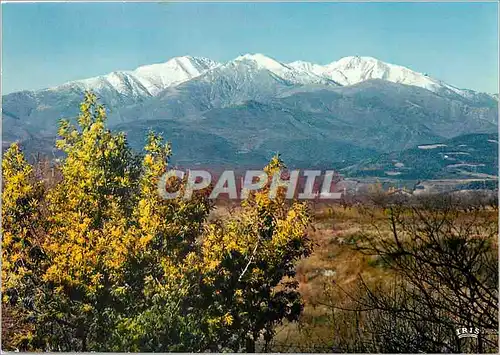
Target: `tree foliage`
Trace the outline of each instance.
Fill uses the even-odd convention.
[[[2,245],[2,302],[25,325],[3,343],[10,349],[56,351],[256,351],[256,341],[268,342],[273,337],[275,326],[285,320],[297,320],[303,306],[293,278],[295,262],[310,253],[311,245],[307,233],[309,218],[306,206],[300,203],[286,204],[283,189],[274,200],[268,197],[269,183],[260,191],[251,193],[242,205],[240,214],[228,220],[208,222],[208,216],[213,206],[206,191],[197,191],[189,201],[181,198],[165,200],[158,193],[158,180],[167,170],[171,149],[158,134],[150,133],[142,155],[135,154],[129,147],[124,134],[113,132],[106,128],[106,112],[92,93],[87,93],[76,123],[61,120],[57,145],[66,155],[60,165],[61,180],[49,185],[37,179],[16,143],[5,153],[2,165],[3,182]],[[266,168],[270,174],[284,168],[283,162],[276,156]],[[179,182],[168,181],[170,188]]]

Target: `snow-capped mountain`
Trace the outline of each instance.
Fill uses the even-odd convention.
[[[221,64],[206,58],[185,56],[171,59],[164,63],[143,66],[131,71],[116,71],[108,74],[85,79],[68,82],[58,86],[40,90],[17,92],[3,96],[3,118],[23,120],[34,132],[51,133],[57,130],[57,122],[60,118],[74,117],[78,112],[79,105],[86,90],[94,91],[111,114],[115,117],[120,117],[120,111],[124,108],[139,104],[158,95],[167,88],[176,86],[193,79],[216,67]]]
[[[142,66],[132,71],[118,71],[105,75],[69,82],[62,85],[48,89],[54,91],[70,88],[76,88],[86,90],[93,90],[98,93],[114,90],[122,95],[131,96],[154,96],[168,87],[177,85],[194,78],[219,65],[220,64],[207,58],[186,56],[172,58],[164,63],[155,64]]]
[[[142,66],[130,73],[139,80],[147,89],[151,95],[156,95],[160,92],[168,87],[177,85],[201,75],[207,71],[221,65],[211,59],[199,57],[184,56],[174,58],[164,63]]]
[[[498,123],[498,96],[460,89],[424,74],[368,57],[346,57],[326,65],[298,61],[287,64],[261,54],[245,54],[223,63],[204,58],[186,56],[173,58],[164,63],[142,66],[134,70],[116,71],[106,75],[71,82],[49,89],[11,93],[2,97],[3,138],[5,145],[17,139],[36,152],[52,148],[60,118],[76,118],[85,90],[93,90],[107,109],[109,127],[126,132],[132,147],[139,149],[143,146],[146,132],[150,127],[164,134],[184,161],[200,161],[201,154],[209,161],[214,156],[226,163],[264,163],[272,152],[280,151],[290,161],[300,164],[314,162],[326,166],[334,160],[342,166],[382,152],[398,151],[419,144],[426,144],[466,134],[496,132]]]
[[[244,63],[258,69],[268,70],[279,78],[287,81],[293,84],[307,85],[312,84],[339,86],[339,84],[333,80],[322,75],[318,75],[312,71],[303,70],[299,70],[287,64],[282,63],[274,59],[259,53],[255,54],[246,54],[238,57],[228,63]]]
[[[212,68],[203,72],[194,70],[193,77],[189,80],[172,82],[163,90],[158,92],[149,100],[139,107],[129,110],[122,110],[121,115],[114,115],[110,118],[112,123],[117,123],[130,120],[134,117],[138,117],[142,120],[154,119],[156,117],[168,117],[195,116],[209,109],[234,105],[243,103],[249,100],[255,100],[261,102],[266,102],[285,93],[296,90],[303,91],[310,87],[330,88],[340,86],[335,81],[314,74],[301,72],[262,54],[246,54],[222,64],[211,63]],[[161,70],[149,71],[151,81],[162,74]]]
[[[335,81],[344,86],[356,84],[371,79],[381,79],[395,83],[420,87],[438,93],[456,94],[468,99],[472,99],[479,94],[469,90],[460,89],[454,86],[437,79],[432,78],[426,74],[417,72],[405,67],[398,65],[386,63],[372,57],[348,56],[323,66],[317,64],[301,61],[292,62],[288,66],[304,72],[309,72]]]
[[[465,89],[461,89],[425,74],[417,72],[403,66],[386,63],[375,58],[354,56],[345,57],[326,65],[322,65],[303,61],[295,61],[287,64],[257,52],[256,54],[245,54],[225,63],[219,63],[208,58],[187,56],[173,58],[163,63],[142,66],[132,71],[118,71],[105,75],[71,82],[49,89],[53,91],[72,89],[91,90],[109,95],[110,90],[129,97],[137,97],[156,96],[169,87],[174,87],[222,67],[237,70],[264,70],[269,72],[277,79],[293,85],[312,85],[347,86],[373,79],[380,79],[396,83],[420,87],[438,93],[449,95],[457,95],[470,100],[483,100],[492,97],[496,99],[495,95],[479,93]]]
[[[136,76],[124,71],[117,71],[105,75],[69,82],[59,86],[39,91],[58,92],[68,90],[75,90],[79,91],[92,90],[101,96],[106,97],[112,94],[117,94],[128,97],[133,97],[152,96],[148,89]]]
[[[386,63],[371,57],[350,56],[342,58],[325,66],[322,75],[329,77],[334,78],[343,85],[350,85],[371,79],[381,79],[396,83],[421,87],[436,92],[444,84],[427,76],[426,74],[418,73],[402,66]]]
[[[265,71],[271,74],[276,80],[286,82],[292,85],[307,85],[311,84],[339,86],[335,81],[323,75],[318,75],[309,71],[299,70],[262,54],[245,54],[225,63],[219,63],[208,58],[187,56],[173,58],[164,63],[145,65],[131,71],[118,71],[105,75],[69,82],[62,85],[47,89],[53,91],[72,89],[92,90],[101,95],[108,96],[110,90],[114,90],[121,95],[132,97],[155,96],[165,89],[176,86],[207,73],[206,78],[213,78],[223,72],[233,71],[235,77],[243,78],[251,72]]]

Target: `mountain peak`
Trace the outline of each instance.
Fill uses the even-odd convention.
[[[176,70],[183,71],[192,75],[196,74],[196,72],[201,71],[214,67],[220,63],[218,63],[207,58],[202,57],[182,56],[172,58],[165,62],[141,66],[135,69],[133,73],[138,75],[152,73],[159,74],[159,72],[166,70]]]
[[[170,86],[178,84],[194,78],[219,65],[219,63],[203,57],[182,56],[180,57],[175,57],[163,63],[142,66],[137,68],[132,73],[149,91],[152,95],[156,95],[157,93]]]
[[[391,82],[421,87],[436,92],[445,89],[451,90],[456,92],[458,89],[445,84],[422,73],[417,72],[403,66],[387,63],[373,57],[349,56],[340,59],[325,66],[324,75],[344,85],[350,85],[371,79],[383,79]]]
[[[365,56],[346,56],[332,63],[340,63],[344,64],[351,63],[355,64],[354,63],[358,64],[364,62],[370,63],[374,63],[381,62],[381,61],[373,57]]]
[[[257,64],[259,68],[263,68],[271,70],[276,69],[280,69],[286,66],[284,64],[272,58],[260,53],[253,54],[245,54],[237,57],[233,61],[237,62],[244,61],[249,61],[253,62]]]
[[[276,77],[282,80],[284,80],[292,84],[303,85],[317,84],[331,86],[338,86],[338,84],[332,80],[321,76],[306,68],[301,68],[280,62],[270,57],[264,55],[260,53],[254,54],[247,54],[239,56],[229,63],[234,65],[236,63],[249,63],[254,68],[258,70],[266,70],[272,73]]]

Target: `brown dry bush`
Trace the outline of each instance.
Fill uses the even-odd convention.
[[[475,208],[461,206],[461,201],[448,195],[417,198],[406,204],[384,200],[383,208],[386,213],[390,236],[386,230],[366,236],[365,243],[356,247],[366,253],[375,256],[391,269],[391,276],[386,277],[383,282],[367,282],[360,276],[356,286],[346,289],[339,285],[325,288],[325,300],[321,303],[329,309],[333,336],[327,341],[331,349],[343,352],[389,352],[393,353],[440,352],[498,352],[498,271],[497,218],[484,211],[487,206],[475,204]],[[458,327],[478,328],[480,332],[478,339],[459,339],[455,331]]]

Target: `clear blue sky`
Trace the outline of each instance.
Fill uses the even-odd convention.
[[[67,81],[105,74],[114,70],[128,70],[144,64],[163,62],[174,56],[186,55],[203,56],[222,61],[229,60],[241,54],[260,52],[285,62],[301,59],[325,64],[349,55],[372,56],[387,62],[403,65],[461,87],[490,92],[498,92],[498,3],[236,3],[34,3],[16,4],[2,4],[3,35],[2,68],[3,93],[26,89],[36,89],[57,85]]]

